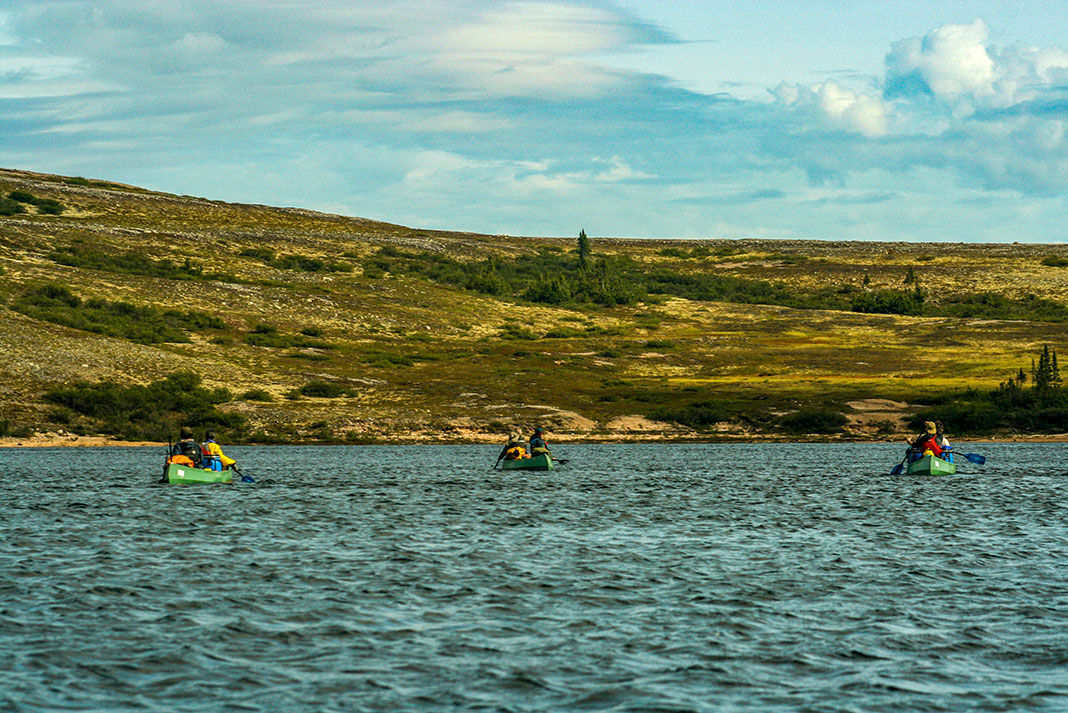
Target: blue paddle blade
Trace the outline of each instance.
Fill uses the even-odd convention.
[[[963,455],[966,459],[974,463],[982,465],[986,462],[986,458],[984,456],[977,454],[967,453]]]
[[[894,467],[890,473],[892,475],[897,475],[902,473],[904,469],[903,464],[899,464]]]
[[[251,476],[247,475],[241,475],[241,482],[248,483],[256,482],[254,480]]]

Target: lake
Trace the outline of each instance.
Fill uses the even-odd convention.
[[[1064,444],[960,444],[957,448],[987,456],[985,467],[960,462],[961,475],[942,477],[888,476],[904,450],[893,444],[637,445],[560,445],[553,450],[568,462],[550,474],[493,471],[498,446],[226,447],[258,482],[210,486],[158,485],[162,448],[0,449],[0,711],[761,711],[1065,711],[1068,707],[1068,451]]]

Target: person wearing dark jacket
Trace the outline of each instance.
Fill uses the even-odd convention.
[[[170,453],[172,461],[175,457],[182,456],[188,458],[195,467],[200,467],[203,460],[203,452],[200,446],[195,440],[192,429],[188,427],[183,427],[180,432],[180,439],[172,448]]]
[[[550,451],[547,443],[544,439],[545,431],[541,428],[535,428],[535,429],[529,440],[530,452],[532,456],[535,456],[544,454],[549,455]]]

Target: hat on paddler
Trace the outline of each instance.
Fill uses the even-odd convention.
[[[935,423],[930,421],[924,422],[924,426],[926,433],[931,434],[937,434],[937,429]]]

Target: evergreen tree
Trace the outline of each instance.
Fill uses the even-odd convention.
[[[1033,382],[1035,390],[1042,394],[1047,393],[1058,386],[1061,380],[1059,373],[1055,351],[1051,351],[1048,345],[1045,345],[1036,365],[1034,368],[1034,377]]]
[[[578,239],[578,248],[579,264],[582,269],[587,267],[589,258],[591,253],[589,241],[583,228],[580,232]]]
[[[908,269],[903,281],[905,285],[914,284],[918,284],[918,278],[915,273],[911,265]]]

